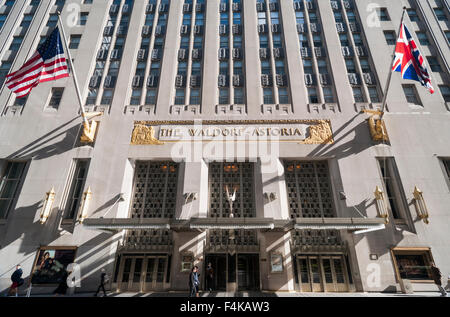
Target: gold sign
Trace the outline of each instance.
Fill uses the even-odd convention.
[[[230,141],[260,141],[283,142],[292,142],[304,144],[332,144],[334,141],[330,120],[252,120],[218,121],[207,120],[203,121],[139,121],[135,122],[134,128],[131,139],[131,145],[162,145],[169,142]]]

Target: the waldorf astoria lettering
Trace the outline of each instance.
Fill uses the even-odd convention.
[[[195,141],[266,141],[295,142],[305,144],[328,144],[333,143],[333,138],[330,120],[297,120],[259,121],[255,120],[253,121],[205,121],[201,122],[187,121],[153,121],[135,122],[131,140],[131,144],[136,145],[160,145],[166,142]]]

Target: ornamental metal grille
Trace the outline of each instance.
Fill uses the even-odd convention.
[[[295,246],[302,245],[309,245],[313,246],[324,245],[340,245],[342,242],[339,231],[337,230],[298,230],[293,233],[293,241]]]
[[[291,219],[298,218],[303,218],[335,217],[328,165],[327,161],[287,161],[284,163],[285,173],[285,179],[287,190],[290,215]]]
[[[227,194],[227,187],[231,196],[236,190],[235,199],[232,206],[234,217],[256,217],[254,197],[254,164],[249,162],[232,163],[216,162],[209,165],[209,180],[210,204],[209,213],[210,217],[230,217],[230,206]]]
[[[134,181],[133,198],[131,206],[131,218],[173,218],[175,214],[179,165],[177,163],[169,162],[138,161],[136,164]]]
[[[242,229],[236,230],[233,229],[229,230],[209,230],[209,242],[211,246],[241,245],[258,245],[257,234],[255,230],[246,230]]]
[[[342,239],[339,230],[299,230],[292,233],[292,244],[294,252],[345,252],[347,249],[347,244]]]
[[[172,245],[172,233],[168,230],[131,230],[127,231],[126,235],[122,243],[121,247],[129,249],[146,249],[151,248],[166,247]]]

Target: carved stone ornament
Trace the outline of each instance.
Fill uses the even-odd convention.
[[[318,124],[310,127],[309,130],[309,137],[302,142],[300,143],[305,144],[332,144],[334,143],[332,130],[331,128],[331,124],[329,120],[318,120]]]
[[[131,144],[134,145],[163,145],[164,143],[155,138],[155,129],[151,126],[144,125],[142,124],[136,124],[133,131],[132,136]]]

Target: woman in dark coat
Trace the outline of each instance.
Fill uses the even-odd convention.
[[[58,287],[54,290],[53,294],[56,296],[61,295],[61,296],[65,296],[68,288],[67,281],[67,279],[69,274],[70,273],[65,270],[60,280]]]

